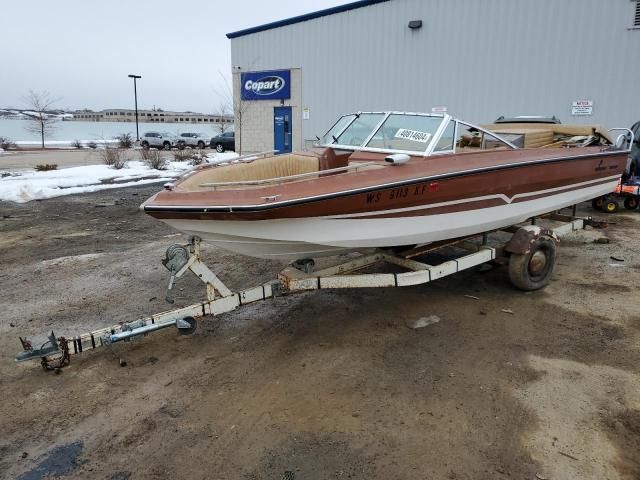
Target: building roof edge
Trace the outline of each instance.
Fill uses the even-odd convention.
[[[264,31],[315,19],[360,8],[366,7],[372,5],[389,1],[390,0],[362,0],[354,2],[297,16],[257,26],[225,34],[227,38],[232,39]]]

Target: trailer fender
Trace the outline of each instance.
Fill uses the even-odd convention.
[[[542,236],[546,236],[558,243],[559,239],[553,230],[547,229],[534,225],[530,225],[519,228],[507,243],[504,248],[504,251],[515,254],[519,254],[523,255],[529,253],[531,247],[536,240]]]

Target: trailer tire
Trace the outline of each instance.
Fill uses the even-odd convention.
[[[602,210],[604,203],[604,198],[602,197],[597,197],[593,199],[592,200],[592,207],[597,210]]]
[[[639,203],[639,201],[637,197],[626,197],[624,201],[624,207],[629,210],[632,210],[637,208]]]
[[[602,210],[606,213],[614,213],[618,211],[619,207],[619,206],[618,202],[614,199],[608,199],[603,202]]]
[[[531,291],[540,289],[547,285],[550,281],[555,266],[556,258],[556,244],[554,240],[547,236],[540,236],[531,246],[529,251],[524,254],[511,254],[509,258],[509,277],[513,285],[518,288],[525,291]]]

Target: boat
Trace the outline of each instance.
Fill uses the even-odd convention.
[[[398,112],[360,112],[341,116],[310,151],[280,154],[269,152],[245,156],[220,164],[199,165],[151,197],[140,208],[145,212],[184,233],[246,256],[294,261],[369,249],[420,245],[478,234],[517,224],[525,220],[613,192],[626,167],[628,151],[597,126],[539,125],[499,125],[482,127],[442,113],[434,114]]]

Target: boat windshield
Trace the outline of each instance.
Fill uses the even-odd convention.
[[[377,130],[373,136],[366,145],[367,148],[372,148],[388,150],[397,150],[415,152],[425,152],[429,144],[442,122],[442,117],[436,117],[415,115],[397,114],[391,114]]]
[[[336,139],[335,143],[347,146],[362,146],[364,142],[371,134],[377,126],[383,119],[385,115],[384,113],[362,113],[357,115],[355,119]]]
[[[481,128],[454,118],[446,114],[437,114],[393,112],[361,112],[341,117],[319,141],[318,146],[377,152],[406,153],[411,155],[420,154],[427,156],[457,152],[473,143],[470,147],[483,149],[496,148],[518,148],[512,143],[496,134]]]
[[[355,114],[349,114],[341,117],[331,128],[319,141],[320,144],[325,145],[329,144],[334,143],[337,138],[336,136],[340,134],[341,132],[356,116]]]
[[[391,151],[411,153],[425,153],[438,132],[443,120],[443,115],[418,114],[395,112],[363,112],[342,116],[319,141],[319,145],[351,149],[361,149],[377,151]]]

